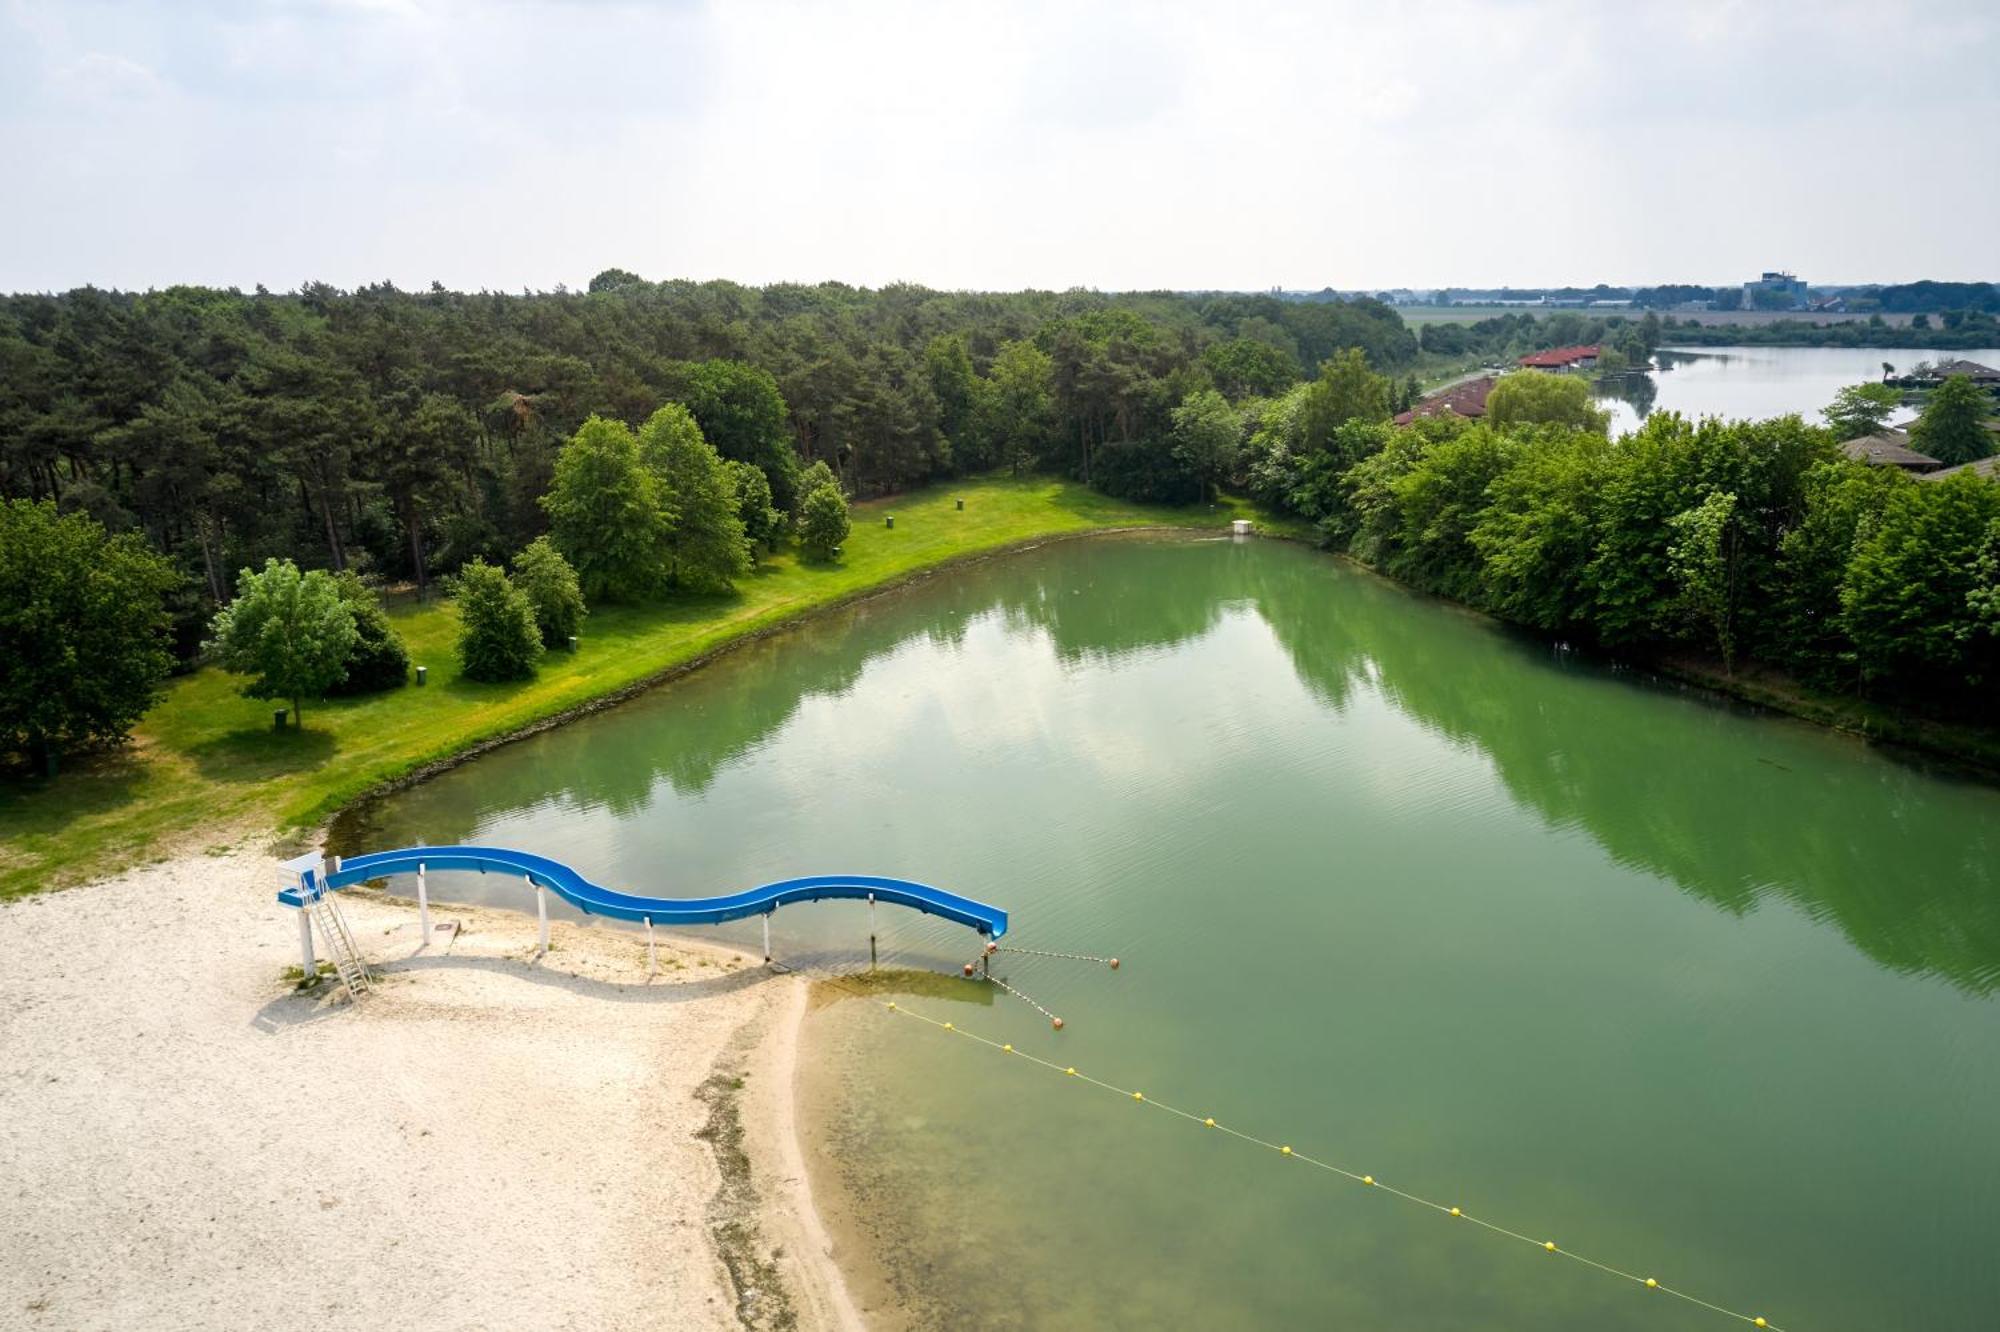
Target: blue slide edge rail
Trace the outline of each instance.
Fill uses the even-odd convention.
[[[730,895],[695,898],[662,898],[623,893],[594,883],[570,867],[548,857],[506,848],[457,846],[407,848],[346,858],[321,881],[324,888],[337,889],[377,878],[418,872],[474,871],[513,874],[551,890],[587,914],[638,922],[649,919],[657,926],[712,925],[767,914],[782,905],[832,899],[875,900],[909,908],[961,924],[997,941],[1008,929],[1008,913],[996,907],[912,881],[872,875],[813,875],[775,882]],[[302,877],[301,885],[277,893],[280,904],[301,908],[312,889],[311,877]]]

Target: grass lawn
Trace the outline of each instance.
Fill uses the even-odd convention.
[[[416,664],[429,666],[429,683],[368,697],[305,704],[305,729],[272,730],[273,704],[240,695],[240,679],[209,668],[172,682],[124,750],[72,761],[53,782],[11,779],[0,785],[0,898],[70,884],[183,849],[313,827],[341,806],[385,781],[646,679],[744,635],[950,560],[1047,535],[1145,524],[1219,528],[1232,516],[1254,516],[1239,502],[1169,510],[1119,502],[1069,483],[1033,478],[984,480],[856,505],[851,537],[838,563],[817,565],[789,553],[767,560],[730,595],[675,598],[644,606],[592,609],[576,653],[550,652],[531,682],[487,686],[459,679],[453,651],[457,617],[448,605],[392,607],[390,613]]]

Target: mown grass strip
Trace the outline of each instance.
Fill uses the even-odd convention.
[[[789,553],[769,559],[728,596],[675,598],[643,606],[594,608],[577,653],[551,652],[534,681],[486,686],[459,679],[453,652],[457,621],[449,605],[399,605],[390,611],[416,662],[429,667],[429,683],[371,697],[306,704],[305,730],[272,731],[272,705],[240,695],[240,679],[209,668],[173,682],[125,750],[75,761],[54,781],[11,780],[0,786],[0,898],[81,882],[186,848],[206,830],[227,829],[233,835],[269,835],[315,824],[364,793],[474,748],[627,690],[752,634],[944,564],[1043,537],[1146,524],[1220,529],[1230,517],[1251,515],[1237,502],[1170,510],[1119,502],[1070,483],[1030,478],[984,480],[854,506],[854,530],[839,562],[819,565]]]

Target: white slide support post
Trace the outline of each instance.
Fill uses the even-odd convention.
[[[550,943],[545,888],[535,884],[531,876],[525,876],[531,886],[535,887],[538,918],[538,936],[540,953],[545,954],[549,951]]]
[[[417,892],[419,911],[420,939],[420,947],[428,947],[431,939],[432,931],[427,892],[425,865],[419,862],[417,873]]]
[[[770,932],[770,919],[773,912],[767,910],[762,917],[763,947],[764,962],[768,963],[771,959]]]
[[[316,975],[316,964],[311,921],[307,909],[301,907],[298,911],[301,957],[302,980],[306,983],[311,983]]]
[[[647,940],[648,968],[649,977],[657,973],[657,965],[656,950],[653,924],[650,916],[644,916]]]

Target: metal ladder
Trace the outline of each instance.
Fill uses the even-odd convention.
[[[308,898],[308,907],[329,959],[351,999],[358,999],[371,988],[371,976],[332,892],[324,887],[316,885]]]

